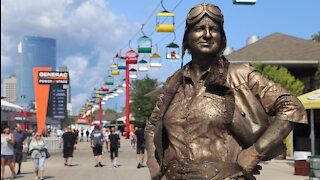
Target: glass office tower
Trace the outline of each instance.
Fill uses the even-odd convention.
[[[18,59],[16,68],[17,88],[16,93],[17,91],[17,103],[25,107],[31,108],[32,105],[35,100],[34,89],[33,67],[52,67],[52,71],[56,71],[56,40],[51,38],[40,37],[30,36],[25,36],[18,46]]]

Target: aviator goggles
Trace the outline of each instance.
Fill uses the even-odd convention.
[[[197,22],[206,14],[212,19],[216,20],[222,23],[223,23],[223,16],[219,7],[212,4],[204,3],[202,3],[192,8],[189,12],[187,18],[187,24],[193,24]]]

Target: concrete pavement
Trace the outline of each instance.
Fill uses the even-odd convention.
[[[111,180],[150,180],[149,172],[147,167],[138,169],[137,166],[135,156],[135,151],[131,149],[129,140],[122,138],[121,141],[121,147],[119,151],[119,163],[121,166],[115,169],[111,166],[108,153],[104,153],[104,162],[103,160],[104,167],[93,167],[95,165],[92,152],[88,142],[79,142],[74,154],[73,167],[68,167],[64,166],[64,159],[62,158],[62,154],[52,154],[51,158],[47,159],[45,165],[45,179],[70,180],[96,180],[100,179]],[[293,160],[273,160],[266,163],[261,163],[263,169],[260,176],[256,176],[257,180],[309,180],[308,176],[294,176],[294,171]],[[31,159],[30,159],[22,164],[22,174],[18,175],[16,179],[23,180],[30,180],[34,179],[33,167],[33,163]],[[7,166],[6,168],[5,178],[10,176],[9,168]]]

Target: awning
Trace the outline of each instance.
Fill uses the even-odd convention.
[[[302,95],[297,98],[302,102],[302,103],[306,110],[307,109],[320,109],[320,89],[319,89],[312,91]]]
[[[2,99],[1,100],[1,110],[14,111],[20,111],[24,109],[20,106],[6,101]]]

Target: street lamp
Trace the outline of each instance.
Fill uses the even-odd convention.
[[[25,122],[23,122],[24,126],[24,129],[28,128],[25,126],[27,126],[24,116],[24,106],[25,108],[24,103],[24,99],[27,97],[24,95],[19,96],[21,97],[22,112],[21,113],[21,120]]]

